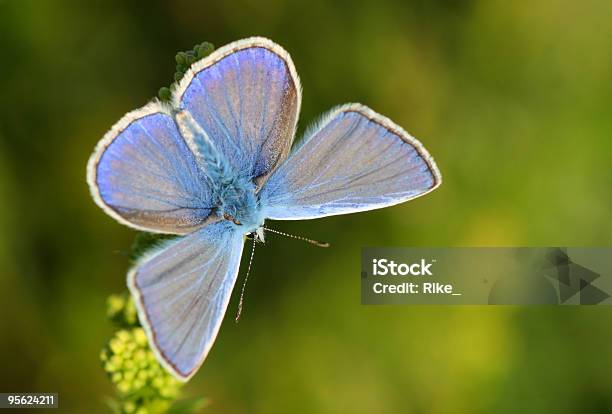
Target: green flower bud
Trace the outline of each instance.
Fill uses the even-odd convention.
[[[111,373],[117,370],[118,368],[116,365],[111,362],[106,362],[108,363],[104,364],[104,368],[107,373]]]
[[[134,304],[133,300],[130,299],[126,305],[125,314],[126,321],[130,326],[134,326],[139,324],[137,310]]]
[[[123,359],[118,355],[112,355],[109,362],[118,369],[122,366],[123,362]]]
[[[175,56],[175,60],[177,64],[179,64],[183,65],[187,63],[187,57],[185,52],[178,52]]]
[[[152,384],[155,388],[160,389],[164,386],[164,382],[162,378],[162,377],[159,376],[154,378]]]
[[[111,295],[107,301],[107,317],[119,327],[131,327],[139,325],[138,321],[137,310],[130,295],[126,293],[119,295]]]
[[[147,338],[144,329],[140,328],[138,328],[133,331],[135,342],[138,346],[143,347],[143,346],[147,345]]]
[[[123,404],[123,411],[127,414],[135,413],[133,412],[136,410],[136,406],[134,402],[130,401],[127,401],[127,402]]]
[[[116,338],[117,338],[122,342],[126,342],[130,340],[131,338],[131,337],[130,333],[126,330],[121,330],[116,333]]]
[[[171,100],[171,92],[170,88],[166,87],[163,87],[158,90],[158,98],[162,101],[163,101],[167,102]]]
[[[116,386],[120,393],[126,394],[131,390],[131,386],[129,382],[124,380],[125,381],[120,381],[120,382],[116,384]]]
[[[146,360],[146,355],[145,351],[141,349],[138,349],[134,352],[133,357],[134,361],[140,363]]]
[[[116,354],[121,354],[125,348],[123,343],[119,338],[115,338],[109,342],[109,346],[112,352]]]
[[[109,318],[113,318],[113,316],[121,312],[124,306],[125,299],[122,295],[110,295],[107,300],[107,314]]]
[[[208,42],[204,42],[194,47],[194,50],[198,59],[201,59],[207,56],[213,52],[215,48],[213,44]]]

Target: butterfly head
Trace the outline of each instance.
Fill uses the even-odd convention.
[[[256,238],[257,241],[263,242],[264,240],[263,232],[264,230],[263,226],[264,220],[256,221],[249,221],[243,222],[237,218],[232,216],[227,213],[223,213],[223,219],[231,222],[237,226],[244,227],[245,233],[249,238]],[[255,224],[259,222],[259,225]],[[253,219],[252,217],[249,218]]]
[[[264,224],[264,219],[255,190],[254,186],[251,182],[236,178],[222,186],[219,190],[219,214],[223,219],[231,222],[240,227],[244,234],[256,233]]]
[[[264,219],[258,214],[240,214],[232,215],[225,211],[221,214],[223,219],[229,221],[238,226],[243,230],[244,234],[252,234],[256,233],[263,232],[262,228],[264,223]]]

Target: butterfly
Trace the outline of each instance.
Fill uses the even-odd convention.
[[[422,144],[389,119],[360,104],[347,104],[333,109],[307,130],[299,145],[292,146],[301,105],[301,85],[292,60],[284,49],[267,38],[253,37],[228,44],[193,65],[175,87],[170,104],[155,101],[127,114],[110,129],[97,145],[88,163],[87,178],[94,201],[109,215],[121,223],[141,231],[183,235],[145,254],[128,273],[128,284],[150,344],[160,363],[179,380],[186,381],[194,375],[208,354],[220,328],[238,274],[245,234],[263,240],[264,220],[304,220],[376,209],[402,203],[432,191],[441,184],[441,176],[434,161]]]

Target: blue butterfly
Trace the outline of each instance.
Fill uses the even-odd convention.
[[[285,50],[268,39],[253,37],[226,45],[192,66],[174,90],[171,105],[155,101],[124,116],[99,142],[88,163],[88,181],[94,200],[107,214],[129,227],[149,232],[184,235],[145,255],[128,273],[128,284],[152,348],[161,364],[178,379],[185,381],[191,378],[204,361],[217,335],[237,277],[245,235],[254,235],[262,241],[264,220],[302,220],[382,208],[407,201],[430,192],[441,184],[441,176],[433,160],[421,143],[387,118],[360,104],[349,104],[333,109],[307,131],[301,143],[292,148],[301,101],[301,86],[293,62]]]

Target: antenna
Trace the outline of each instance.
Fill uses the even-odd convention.
[[[238,307],[237,313],[235,318],[235,322],[238,323],[241,316],[244,302],[245,289],[251,270],[257,242],[263,242],[263,236],[261,240],[260,240],[257,234],[253,234],[252,241],[253,239],[253,244],[250,257],[246,275],[242,287]],[[330,246],[330,244],[326,242],[322,242],[300,236],[290,234],[276,230],[265,227],[261,227],[266,231],[287,237],[295,239],[304,241],[315,246],[320,247],[326,248]]]
[[[246,274],[241,291],[238,307],[237,313],[235,318],[235,322],[238,323],[242,312],[243,307],[245,290],[248,279],[250,273],[255,252],[256,243],[256,239],[254,236],[253,241],[253,245]]]
[[[273,233],[281,235],[287,237],[295,239],[304,241],[315,246],[320,247],[326,248],[330,246],[330,244],[326,242],[322,242],[307,238],[286,233],[276,230],[265,227],[263,227],[264,230]]]

